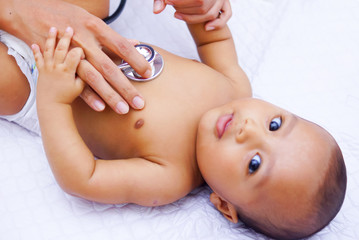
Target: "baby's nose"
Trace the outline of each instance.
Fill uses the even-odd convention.
[[[258,126],[253,119],[247,118],[238,125],[240,125],[236,133],[236,140],[238,143],[242,143],[248,141],[249,141],[252,139],[256,139],[258,136],[259,127]]]

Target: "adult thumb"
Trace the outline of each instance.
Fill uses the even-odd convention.
[[[166,5],[164,1],[165,0],[154,0],[153,11],[156,14],[160,13],[165,9]]]

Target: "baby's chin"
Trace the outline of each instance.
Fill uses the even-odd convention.
[[[198,136],[202,135],[211,128],[211,125],[214,120],[215,116],[214,117],[215,111],[215,109],[211,109],[203,114],[200,119],[198,124],[197,133],[197,142],[199,138]]]

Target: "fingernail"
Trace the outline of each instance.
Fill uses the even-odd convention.
[[[104,110],[105,106],[101,101],[97,100],[95,100],[93,104],[94,104],[94,106],[97,111],[101,111]]]
[[[137,96],[133,98],[133,102],[134,106],[138,109],[142,109],[144,106],[144,101],[141,97]]]
[[[145,78],[150,78],[152,75],[152,70],[148,70],[150,69],[146,70],[145,74],[144,75]]]
[[[37,50],[37,45],[36,44],[32,44],[31,47],[32,50],[35,51]]]
[[[69,33],[72,32],[72,28],[71,27],[67,27],[65,31]]]
[[[49,31],[50,34],[54,34],[56,32],[56,28],[55,27],[51,27]]]
[[[122,102],[118,102],[120,103],[117,103],[116,107],[117,111],[121,114],[125,114],[128,113],[129,109],[129,107],[126,103]]]
[[[206,29],[206,31],[211,31],[215,29],[215,27],[211,26],[207,26]]]
[[[153,11],[156,12],[160,11],[162,7],[162,2],[157,0],[157,1],[154,2],[154,6]]]

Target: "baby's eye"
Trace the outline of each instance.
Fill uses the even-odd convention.
[[[257,153],[251,160],[248,167],[250,175],[251,174],[252,174],[259,168],[261,163],[261,159],[259,155]]]
[[[269,128],[270,131],[277,131],[281,126],[282,122],[281,117],[277,117],[273,119],[272,120],[270,123]]]

